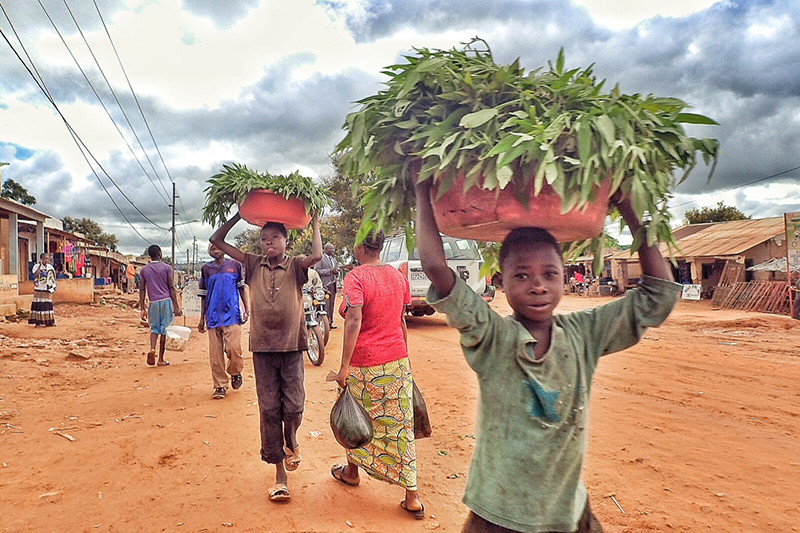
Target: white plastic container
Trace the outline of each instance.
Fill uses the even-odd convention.
[[[173,325],[166,328],[166,338],[165,349],[172,351],[184,351],[191,332],[191,328]]]

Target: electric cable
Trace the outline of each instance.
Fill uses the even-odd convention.
[[[112,39],[103,17],[95,0],[93,0],[94,5],[113,50],[133,96],[144,122],[164,168],[170,181],[174,183],[174,181],[165,162],[162,154],[153,134],[149,124],[145,116],[136,94]],[[67,0],[63,0],[65,4]]]
[[[88,153],[115,186],[138,211],[138,207],[122,192],[88,148],[63,114],[53,98],[42,77],[32,60],[4,7],[0,3],[0,8],[8,21],[23,51],[30,62],[30,68],[21,56],[2,29],[0,29],[0,34],[23,65],[26,70],[54,108],[61,118],[92,172],[116,209],[129,225],[143,240],[148,241],[133,225],[121,209],[97,173],[86,155]],[[139,211],[152,224],[160,229],[166,229],[156,224]]]
[[[165,193],[169,196],[168,192],[161,181],[161,179],[144,147],[116,93],[106,76],[104,71],[100,65],[98,60],[87,40],[83,31],[73,13],[66,0],[62,0],[78,30],[98,69],[127,122],[154,173],[159,180]]]
[[[153,180],[136,154],[133,148],[125,137],[114,118],[80,64],[47,10],[40,0],[38,0],[39,4],[70,55],[92,91],[101,105],[117,131],[145,175],[154,187],[157,193],[169,204],[169,200],[158,188]]]
[[[718,190],[714,193],[719,193],[732,191],[774,178],[800,169],[800,165],[768,176],[764,177],[736,186]],[[672,206],[673,209],[682,206],[691,204],[695,202],[695,199],[690,201],[686,202]]]

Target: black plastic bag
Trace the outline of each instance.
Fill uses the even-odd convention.
[[[413,382],[413,406],[415,439],[422,439],[430,436],[432,432],[429,416],[427,410],[426,404],[419,389],[418,388],[416,382]]]
[[[360,447],[370,442],[373,437],[373,421],[367,412],[345,388],[340,394],[331,411],[330,418],[331,429],[337,442],[344,448],[353,449]]]

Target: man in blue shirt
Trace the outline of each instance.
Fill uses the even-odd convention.
[[[201,299],[201,307],[198,331],[203,334],[208,328],[209,336],[209,356],[214,388],[212,398],[221,399],[225,397],[230,375],[230,383],[234,391],[242,386],[243,379],[241,374],[243,367],[241,343],[241,325],[248,320],[249,306],[245,286],[242,263],[231,259],[225,259],[225,253],[211,243],[207,251],[215,260],[202,266],[198,289],[198,294]],[[240,314],[239,301],[241,297],[243,310]],[[226,355],[228,360],[227,367],[225,363]]]

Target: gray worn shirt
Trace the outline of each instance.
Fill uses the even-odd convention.
[[[550,348],[541,360],[534,359],[535,338],[513,317],[502,317],[459,278],[448,297],[440,298],[431,286],[427,301],[437,310],[447,314],[447,323],[460,331],[462,348],[468,363],[478,376],[480,389],[477,418],[477,440],[463,500],[476,514],[497,525],[520,532],[575,531],[587,501],[580,475],[586,448],[586,430],[591,379],[600,356],[625,349],[637,343],[648,327],[661,325],[675,305],[681,285],[666,280],[645,276],[640,285],[621,298],[599,307],[562,315],[554,315]]]
[[[334,256],[323,253],[322,259],[313,267],[319,274],[325,287],[330,285],[335,282],[338,276],[338,262]]]

